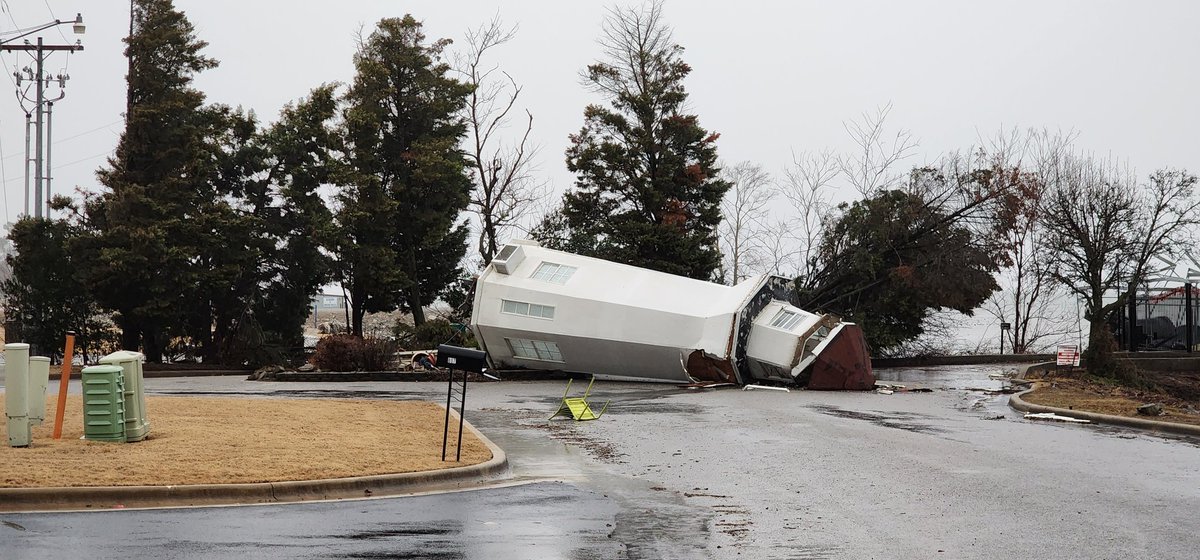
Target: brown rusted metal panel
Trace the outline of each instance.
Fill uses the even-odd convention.
[[[807,389],[820,390],[867,390],[874,387],[875,380],[872,371],[870,358],[862,331],[858,325],[846,324],[835,337],[817,357],[812,367],[812,372],[807,385]]]
[[[701,350],[695,350],[689,354],[685,367],[689,376],[698,381],[708,381],[726,383],[736,383],[737,381],[731,361],[714,358],[707,355]]]

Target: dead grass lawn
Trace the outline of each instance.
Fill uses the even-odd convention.
[[[55,396],[48,399],[46,424],[35,427],[33,445],[28,448],[9,448],[5,432],[0,448],[0,487],[108,486],[243,483],[320,479],[421,471],[481,463],[491,458],[490,449],[468,431],[463,434],[462,462],[440,461],[445,409],[430,402],[310,399],[291,400],[230,398],[146,397],[150,436],[141,442],[122,444],[80,440],[83,429],[80,396],[72,395],[66,408],[63,439],[51,440]],[[456,442],[452,425],[450,446]]]

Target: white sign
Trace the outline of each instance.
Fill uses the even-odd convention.
[[[1079,366],[1080,362],[1080,353],[1077,345],[1059,345],[1057,348],[1057,358],[1056,365],[1061,366]]]

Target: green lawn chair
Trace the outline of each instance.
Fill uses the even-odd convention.
[[[553,419],[561,414],[569,414],[575,421],[593,420],[598,418],[603,415],[611,401],[606,402],[598,414],[592,410],[587,400],[595,380],[594,374],[585,392],[582,397],[568,397],[570,390],[571,384],[573,380],[568,380],[568,384],[559,408],[549,419]]]

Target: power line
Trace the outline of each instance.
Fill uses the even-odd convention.
[[[49,4],[48,0],[44,0],[44,3],[47,9],[50,13],[52,20],[58,20],[52,9]],[[64,42],[69,42],[65,35],[60,28],[56,27],[56,29]]]
[[[103,156],[107,156],[112,154],[115,150],[111,149],[104,152],[98,153],[63,164],[56,164],[54,169],[60,169],[88,161]],[[5,179],[3,183],[5,185],[22,178]]]
[[[7,0],[0,0],[0,7],[2,7],[4,12],[7,13],[9,20],[13,23],[14,31],[0,33],[0,35],[13,33],[17,33],[27,31],[23,29],[19,29],[13,17],[12,11]],[[16,83],[12,75],[7,72],[8,68],[6,63],[5,66],[5,73],[11,83],[16,87]],[[16,61],[14,61],[13,69],[16,73],[17,69]],[[4,58],[0,52],[0,63],[4,62]]]
[[[34,174],[32,186],[34,192],[33,217],[38,218],[50,215],[49,200],[52,194],[51,186],[52,176],[51,156],[52,140],[52,111],[54,103],[64,97],[65,93],[61,91],[57,98],[48,98],[45,91],[53,79],[57,79],[60,91],[64,88],[68,76],[62,75],[55,76],[45,73],[45,63],[48,54],[59,51],[72,53],[84,49],[80,41],[74,44],[52,45],[45,44],[42,37],[38,35],[36,43],[12,44],[24,35],[17,35],[5,41],[0,41],[0,50],[9,51],[24,51],[34,55],[35,63],[30,78],[36,93],[33,113],[35,124],[35,137]],[[77,33],[83,33],[82,15],[77,15],[75,21],[65,22],[56,19],[25,35],[73,22]],[[43,214],[43,192],[45,196],[46,208]],[[30,184],[26,175],[26,185]],[[18,96],[25,99],[23,95]]]
[[[55,26],[54,29],[58,32],[64,43],[68,43],[70,42],[63,32],[61,27]],[[62,69],[62,74],[67,74],[69,69],[69,64],[72,57],[68,56],[65,59],[65,63]],[[58,21],[57,17],[54,13],[48,1],[49,0],[44,0],[47,10],[50,12],[52,20]]]
[[[123,120],[118,120],[97,127],[65,138],[59,139],[53,142],[53,146],[58,146],[71,140],[103,130],[108,130],[112,132],[109,127],[123,122]],[[23,153],[13,153],[15,154],[4,155],[0,160],[13,158],[24,155]]]
[[[7,188],[0,188],[3,192],[3,200],[5,219],[5,223],[11,222],[9,211],[7,193]],[[6,168],[3,162],[3,159],[0,159],[0,181],[7,185],[7,177]],[[0,152],[2,152],[2,139],[3,135],[0,135]]]
[[[12,10],[8,4],[8,0],[2,0],[2,5],[3,3],[4,10],[8,15],[9,19],[12,23],[14,28],[19,28],[13,17]],[[24,31],[19,29],[18,29],[18,31]]]

